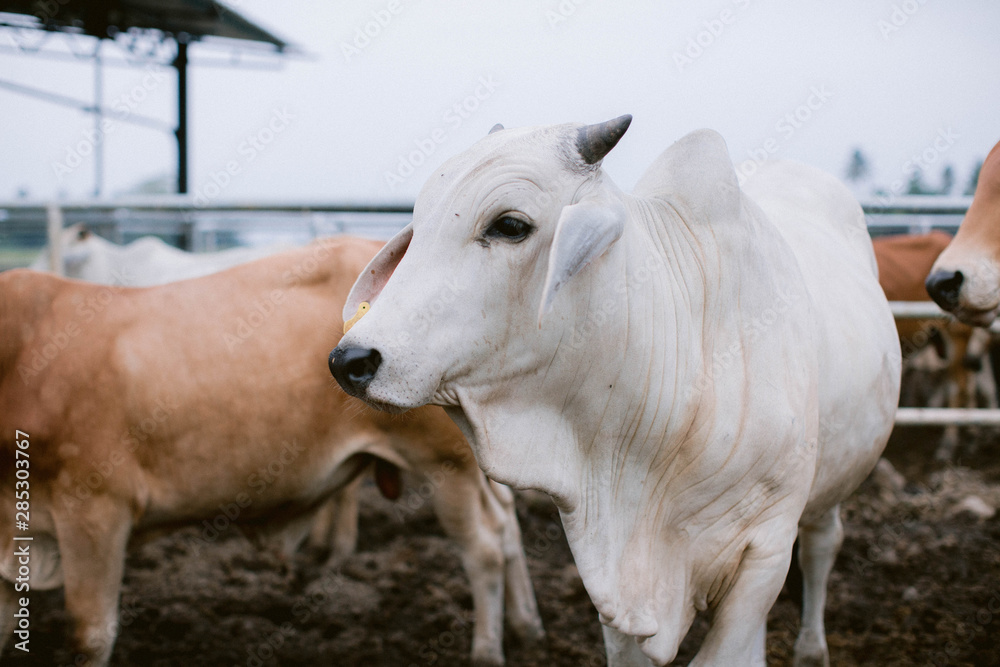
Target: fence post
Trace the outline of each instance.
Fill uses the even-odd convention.
[[[46,205],[47,231],[50,269],[55,275],[64,276],[65,272],[62,260],[62,239],[63,217],[61,207],[57,204],[53,202]]]

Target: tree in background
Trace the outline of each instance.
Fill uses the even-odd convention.
[[[945,195],[950,194],[954,186],[955,179],[953,166],[947,164],[942,171],[941,181],[941,185],[938,191],[938,194]]]
[[[906,193],[909,195],[922,195],[935,194],[936,192],[933,188],[929,188],[923,181],[923,173],[920,169],[916,169],[911,174],[907,187]]]
[[[974,195],[978,182],[980,171],[984,162],[980,159],[977,163],[972,172],[968,183],[964,192],[965,195]]]
[[[851,157],[846,172],[846,178],[848,181],[857,182],[866,178],[870,173],[869,161],[859,148],[856,148]]]

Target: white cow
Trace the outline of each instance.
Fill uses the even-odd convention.
[[[117,245],[94,234],[78,223],[64,229],[61,235],[61,254],[64,267],[62,275],[95,283],[137,287],[157,285],[207,275],[285,250],[292,246],[278,246],[259,248],[240,247],[211,253],[192,253],[180,250],[153,236],[143,237],[125,245]],[[41,271],[50,271],[50,254],[46,246],[29,268]]]
[[[399,411],[430,403],[443,405],[465,433],[483,470],[495,480],[548,492],[555,499],[581,576],[603,622],[610,666],[670,663],[698,611],[714,609],[713,623],[692,665],[765,665],[766,616],[784,581],[797,534],[804,577],[803,623],[795,649],[796,665],[828,664],[823,615],[827,579],[843,536],[838,505],[873,469],[892,427],[900,380],[900,350],[891,312],[876,278],[876,267],[861,208],[834,178],[805,166],[781,162],[767,167],[741,191],[724,141],[715,131],[695,131],[658,157],[630,196],[617,189],[599,165],[632,120],[625,116],[596,126],[569,125],[496,131],[436,170],[417,199],[413,222],[384,247],[359,277],[343,309],[347,319],[366,301],[371,306],[331,354],[331,370],[344,389],[380,408]]]

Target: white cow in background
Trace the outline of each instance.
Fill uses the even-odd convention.
[[[796,665],[828,665],[823,616],[827,579],[843,537],[838,505],[873,469],[892,428],[900,381],[900,351],[893,320],[879,282],[861,207],[835,178],[806,166],[784,162],[766,166],[741,190],[723,138],[713,131],[701,130],[679,140],[656,160],[630,195],[618,190],[599,165],[624,132],[630,116],[592,126],[568,125],[495,131],[436,170],[417,199],[413,222],[386,245],[361,274],[343,310],[345,319],[371,305],[331,354],[331,370],[344,389],[378,407],[396,412],[429,403],[443,405],[465,433],[484,472],[500,482],[543,490],[555,498],[581,576],[603,622],[610,666],[671,662],[698,611],[714,609],[712,625],[692,665],[765,665],[766,617],[782,586],[797,534],[804,580],[803,625],[795,647]]]
[[[81,223],[63,229],[61,237],[61,253],[64,266],[63,276],[96,283],[126,286],[150,286],[207,275],[291,248],[291,246],[272,246],[260,248],[241,247],[210,253],[190,253],[176,248],[153,236],[143,237],[125,245],[119,245],[106,240],[89,231]],[[29,268],[41,271],[50,271],[50,254],[46,246]]]

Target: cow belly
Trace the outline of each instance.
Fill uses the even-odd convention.
[[[807,512],[814,508],[821,513],[851,492],[872,469],[880,456],[892,428],[900,384],[900,357],[898,339],[892,318],[877,283],[859,280],[843,293],[828,289],[818,300],[819,371],[820,427],[816,477]]]
[[[894,321],[874,271],[873,255],[860,216],[860,209],[845,188],[825,176],[784,191],[788,184],[758,183],[764,193],[757,202],[791,245],[804,277],[804,289],[812,306],[818,366],[819,424],[817,471],[803,520],[817,516],[851,492],[873,468],[891,432],[898,397],[900,377],[900,351]],[[805,193],[818,192],[812,199]]]
[[[223,513],[234,520],[255,520],[277,514],[287,517],[295,516],[312,508],[325,497],[349,483],[372,461],[364,455],[348,455],[351,451],[345,447],[329,462],[312,461],[306,453],[280,466],[255,471],[224,480],[216,473],[209,477],[182,476],[177,480],[153,473],[145,475],[148,502],[139,527],[143,529],[180,522],[195,521]],[[273,464],[282,462],[277,455],[270,459]]]

